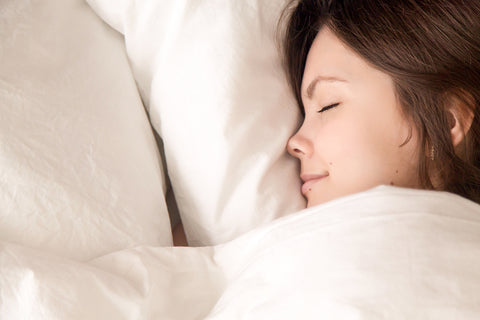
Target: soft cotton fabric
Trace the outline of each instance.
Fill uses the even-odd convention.
[[[0,256],[0,318],[5,319],[209,319],[423,319],[479,319],[480,312],[480,206],[453,194],[429,191],[422,191],[382,186],[365,192],[345,197],[296,213],[254,230],[235,240],[215,247],[190,248],[140,247],[120,251],[83,263],[44,254],[40,251],[2,242]]]
[[[281,67],[278,47],[275,42],[276,26],[285,1],[243,0],[183,0],[169,1],[147,0],[87,0],[97,13],[114,28],[124,34],[127,52],[135,78],[154,127],[163,139],[169,175],[189,244],[195,246],[223,243],[258,226],[305,207],[305,201],[301,195],[298,165],[285,151],[287,141],[299,124],[300,114],[288,87]]]
[[[0,240],[78,260],[86,260],[114,251],[138,245],[172,245],[168,214],[164,198],[164,177],[159,154],[146,113],[143,107],[130,70],[122,37],[105,25],[83,0],[1,0],[0,6]]]

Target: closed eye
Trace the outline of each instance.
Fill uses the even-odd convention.
[[[321,113],[335,107],[339,105],[339,103],[335,103],[335,104],[330,105],[322,108],[322,109],[317,112],[320,113]]]

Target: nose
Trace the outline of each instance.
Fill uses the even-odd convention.
[[[300,158],[305,157],[310,157],[312,152],[312,146],[311,142],[302,132],[302,128],[299,128],[301,129],[289,139],[287,145],[287,150],[289,154],[300,159]]]

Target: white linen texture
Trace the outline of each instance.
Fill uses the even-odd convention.
[[[141,246],[116,252],[83,263],[45,254],[41,251],[2,242],[0,253],[0,319],[7,319],[245,319],[428,319],[479,319],[480,310],[480,206],[459,196],[447,193],[382,186],[365,192],[348,196],[281,218],[267,226],[260,227],[228,243],[212,247],[163,247]]]
[[[117,250],[138,245],[172,245],[172,240],[169,219],[164,197],[165,183],[160,157],[150,125],[132,76],[121,36],[103,23],[85,2],[80,0],[1,0],[0,6],[0,240],[83,261]]]
[[[299,125],[300,113],[289,89],[281,66],[278,47],[275,42],[276,25],[286,0],[265,1],[261,0],[177,0],[173,1],[143,0],[87,0],[97,13],[114,28],[124,34],[127,53],[144,103],[149,112],[152,124],[163,140],[168,172],[188,241],[190,246],[213,245],[225,242],[253,228],[306,207],[300,192],[300,182],[296,160],[286,154],[285,148],[288,139]]]
[[[176,319],[418,319],[480,319],[480,205],[453,194],[382,186],[287,215],[306,204],[299,194],[298,172],[294,160],[285,156],[284,144],[300,118],[284,82],[273,41],[273,28],[282,1],[182,1],[96,1],[96,10],[112,8],[104,17],[124,38],[101,21],[82,0],[1,0],[0,11],[0,319],[58,320],[71,319]],[[161,159],[141,98],[148,108],[156,130],[170,139],[166,151],[177,197],[190,240],[195,244],[217,244],[203,247],[173,247],[165,198],[165,180]]]

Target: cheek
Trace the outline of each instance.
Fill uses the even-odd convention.
[[[377,139],[377,132],[368,121],[364,121],[354,114],[352,116],[346,115],[336,123],[330,126],[330,131],[325,143],[330,154],[334,159],[329,160],[339,164],[346,161],[357,160],[363,158],[367,155],[372,153],[372,147],[379,144],[378,142],[373,140]]]
[[[355,136],[351,126],[343,119],[340,121],[326,121],[318,126],[315,139],[315,152],[317,153],[317,157],[321,159],[324,165],[333,166],[342,163],[347,154],[350,153],[355,143],[351,138]]]
[[[376,171],[381,174],[400,163],[411,162],[412,153],[412,146],[415,142],[414,135],[409,143],[400,148],[400,146],[409,135],[409,125],[398,116],[390,112],[384,112],[363,107],[361,113],[352,108],[343,110],[326,118],[321,123],[317,123],[315,139],[315,150],[322,159],[324,164],[328,164],[330,170],[336,170],[337,174],[341,173],[350,174],[362,172],[375,175]],[[379,117],[385,121],[378,121]]]
[[[324,130],[324,135],[318,137],[321,147],[319,148],[322,161],[330,175],[330,181],[332,188],[332,192],[347,188],[345,192],[349,190],[358,188],[357,184],[361,184],[366,181],[375,173],[381,160],[382,151],[374,148],[376,143],[371,139],[376,139],[376,135],[366,126],[361,125],[361,122],[354,121],[345,117],[337,123],[332,122],[324,129],[331,129],[328,131]]]
[[[385,130],[360,130],[350,136],[350,143],[345,143],[344,156],[337,159],[337,164],[336,171],[343,184],[350,184],[352,188],[365,189],[381,184],[387,184],[406,187],[416,185],[412,182],[417,178],[416,151],[416,140],[413,135],[412,138],[406,145],[400,146],[405,140],[406,136],[402,136]]]
[[[347,118],[336,126],[334,132],[325,143],[328,146],[325,160],[332,164],[330,169],[335,170],[336,175],[340,175],[343,177],[363,177],[364,181],[370,177],[377,179],[391,171],[391,167],[395,167],[399,162],[402,163],[403,154],[407,149],[407,145],[401,148],[399,146],[403,140],[396,132],[398,132],[396,128],[382,126],[377,124],[369,119],[361,119],[361,115],[349,119]],[[397,168],[393,168],[394,173]]]

